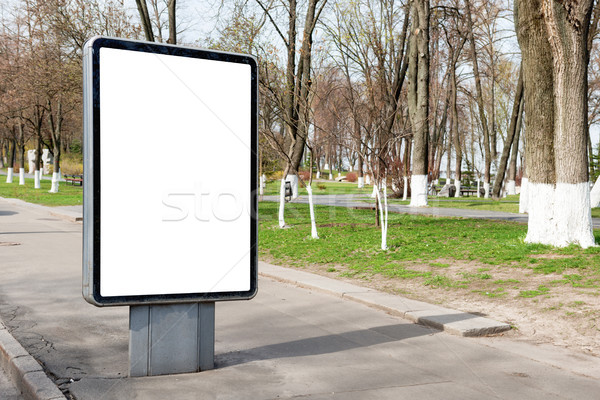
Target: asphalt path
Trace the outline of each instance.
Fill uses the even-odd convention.
[[[410,214],[415,215],[429,215],[445,217],[454,217],[484,219],[516,222],[526,224],[528,221],[528,215],[505,212],[481,210],[435,207],[411,207],[407,205],[403,205],[388,203],[388,208],[389,212]],[[343,194],[341,195],[317,195],[313,196],[313,203],[319,205],[336,206],[343,207],[365,209],[374,209],[375,205],[374,200],[363,195],[349,194]],[[308,196],[300,196],[292,201],[295,203],[308,203]],[[279,196],[263,196],[263,201],[279,202]],[[600,218],[593,218],[593,227],[600,230]]]

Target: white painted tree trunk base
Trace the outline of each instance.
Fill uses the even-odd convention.
[[[507,182],[506,191],[507,195],[516,195],[516,184],[514,180],[510,180]]]
[[[320,179],[321,174],[320,171],[317,171],[316,175],[316,179]]]
[[[575,244],[585,248],[596,246],[593,234],[589,190],[589,186],[587,182],[576,184],[559,183],[555,186],[551,184],[527,183],[528,197],[533,200],[528,206],[529,219],[527,235],[524,242],[551,245],[557,247],[565,247],[571,244]]]
[[[51,188],[49,191],[49,193],[57,193],[59,190],[59,173],[55,172],[52,175],[52,179]]]
[[[555,191],[554,217],[558,228],[555,233],[553,246],[564,247],[574,243],[584,248],[596,246],[593,230],[590,201],[590,191],[588,181],[576,184],[557,183]]]
[[[364,177],[358,177],[358,186],[359,190],[360,188],[364,188],[365,184]]]
[[[371,183],[371,179],[370,175],[366,175],[365,179],[365,183],[366,185],[370,185]]]
[[[528,243],[534,243],[551,244],[554,235],[557,227],[553,218],[554,196],[554,186],[550,184],[527,183],[527,196],[531,196],[535,200],[528,209],[528,231],[525,240]]]
[[[411,180],[411,198],[410,207],[425,207],[428,205],[427,192],[427,175],[412,175]]]
[[[14,169],[12,168],[8,168],[7,171],[7,176],[6,183],[13,183],[13,173]]]
[[[385,202],[385,210],[382,206],[381,195],[381,191],[377,189],[377,184],[373,185],[375,197],[377,201],[380,212],[379,214],[381,231],[382,236],[381,239],[381,250],[388,250],[387,243],[387,207],[388,209],[387,202],[387,198],[385,185],[384,184]]]
[[[590,193],[590,196],[591,208],[595,208],[600,206],[600,177],[598,177]]]
[[[480,182],[478,179],[477,184],[477,197],[479,198],[481,197],[480,190]]]
[[[319,237],[317,231],[315,217],[314,211],[313,198],[312,189],[310,185],[309,184],[306,188],[306,189],[308,193],[309,204],[311,223],[311,237],[314,239],[319,239]]]
[[[529,185],[528,178],[524,177],[522,179],[520,194],[519,207],[519,213],[528,213],[529,207]]]
[[[261,175],[259,181],[260,181],[259,186],[259,195],[262,196],[264,195],[264,190],[266,187],[266,175],[262,174],[264,175]]]
[[[455,197],[461,197],[461,181],[455,179],[455,187],[456,191],[455,193]]]
[[[404,187],[403,185],[403,201],[405,201],[407,200],[408,190],[408,178],[409,177],[405,176],[403,178]]]
[[[328,178],[329,180],[333,180],[333,174],[329,173],[329,177]]]
[[[24,168],[20,168],[19,171],[19,185],[25,185],[25,170]]]
[[[490,184],[489,182],[484,182],[484,198],[489,198],[489,194]]]
[[[41,177],[40,170],[35,170],[34,173],[34,189],[40,189],[41,187]]]
[[[387,189],[386,185],[383,185],[384,207],[384,219],[382,227],[382,239],[381,248],[382,250],[386,250],[388,249],[387,242],[388,220],[388,208],[387,193]]]
[[[375,183],[373,186],[373,190],[371,196],[369,197],[374,198],[379,198],[377,197],[378,195],[378,187]]]
[[[285,229],[284,211],[285,205],[285,178],[281,179],[280,192],[279,213],[279,227],[283,229],[284,227]]]
[[[285,179],[286,180],[290,182],[292,190],[292,193],[291,200],[298,198],[299,192],[299,180],[297,175],[288,174]]]

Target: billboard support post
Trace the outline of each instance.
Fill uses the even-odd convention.
[[[139,305],[130,307],[129,320],[130,339],[129,350],[129,376],[134,377],[196,372],[214,369],[214,363],[215,301],[202,303],[169,304],[159,305]]]

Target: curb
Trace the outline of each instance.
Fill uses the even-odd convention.
[[[51,210],[50,214],[59,218],[72,222],[81,222],[83,221],[83,217],[80,213],[64,210],[57,211]]]
[[[16,388],[26,400],[66,400],[66,398],[56,385],[47,376],[42,367],[21,345],[12,335],[0,320],[0,365],[9,376]]]
[[[302,288],[314,290],[350,300],[407,319],[412,322],[431,327],[459,336],[470,337],[484,336],[503,332],[511,329],[510,325],[505,323],[496,321],[492,319],[433,305],[424,302],[413,300],[344,282],[310,273],[259,262],[259,275],[281,282],[288,283]]]

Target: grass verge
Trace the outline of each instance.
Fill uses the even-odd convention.
[[[338,207],[316,206],[316,217],[320,240],[310,238],[310,223],[306,204],[286,204],[286,223],[291,227],[279,230],[277,217],[278,203],[261,202],[259,206],[259,254],[261,258],[282,265],[295,267],[314,266],[339,275],[367,281],[375,279],[410,280],[423,286],[453,290],[462,289],[491,298],[509,296],[527,298],[551,294],[555,288],[568,288],[587,291],[600,296],[600,248],[581,249],[575,246],[564,248],[525,243],[526,225],[507,222],[396,214],[389,214],[388,250],[380,251],[380,230],[375,228],[375,212]],[[600,242],[600,232],[596,230],[596,240]],[[460,268],[466,264],[470,268]]]
[[[83,204],[83,188],[80,186],[74,186],[68,185],[63,182],[60,183],[58,193],[48,193],[51,187],[51,180],[41,180],[41,189],[34,189],[34,179],[28,178],[25,179],[25,185],[19,185],[19,177],[17,175],[13,177],[13,183],[6,183],[6,176],[0,176],[0,197],[11,198],[16,198],[27,202],[49,206],[64,206],[79,205]]]

